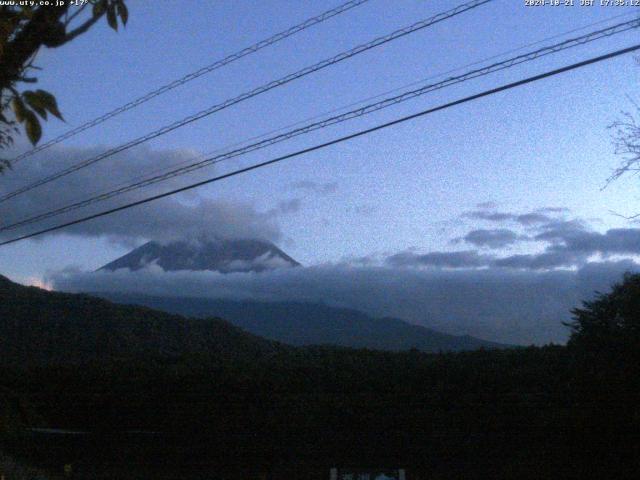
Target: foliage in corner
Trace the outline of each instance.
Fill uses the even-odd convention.
[[[608,351],[620,353],[637,351],[640,346],[640,274],[626,273],[622,282],[614,285],[609,293],[598,293],[594,300],[582,302],[584,307],[573,309],[573,321],[567,324],[571,329],[571,335],[569,345],[580,347],[590,351],[597,352]]]
[[[129,15],[125,0],[91,0],[80,6],[74,6],[67,2],[59,6],[37,6],[16,4],[0,6],[0,150],[8,148],[13,144],[15,136],[23,129],[31,143],[35,145],[40,140],[42,133],[41,120],[47,120],[49,113],[62,121],[63,118],[54,95],[42,89],[24,90],[20,87],[24,84],[37,84],[37,79],[32,73],[40,69],[32,63],[41,47],[56,48],[66,44],[87,31],[104,16],[112,29],[118,30],[118,20],[125,26]],[[10,167],[9,160],[0,159],[0,173]]]

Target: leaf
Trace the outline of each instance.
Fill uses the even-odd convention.
[[[43,107],[60,120],[65,121],[59,110],[56,99],[52,94],[46,91],[40,89],[35,92],[39,98],[42,103]]]
[[[14,112],[17,121],[21,123],[25,120],[28,110],[25,106],[21,98],[16,95],[12,100],[12,108]]]
[[[21,7],[20,16],[25,19],[30,19],[32,18],[34,13],[33,8],[33,7],[29,5],[25,5]]]
[[[99,2],[95,3],[94,3],[92,11],[92,13],[94,17],[98,17],[102,15],[104,13],[105,9],[105,0],[100,0]]]
[[[113,29],[117,31],[118,30],[118,26],[116,12],[116,8],[115,4],[108,4],[107,7],[107,19],[109,26]]]
[[[3,173],[5,169],[6,170],[11,170],[12,168],[12,166],[9,160],[5,159],[0,159],[0,173]]]
[[[34,113],[28,110],[25,119],[25,127],[27,135],[32,144],[35,145],[40,140],[42,133],[41,125],[38,119]]]
[[[122,24],[126,26],[129,16],[128,9],[125,4],[124,0],[117,0],[116,7],[117,5],[117,10],[122,22]]]
[[[43,102],[41,97],[36,93],[32,91],[25,91],[22,95],[26,101],[29,106],[40,115],[43,119],[47,120],[47,112],[46,107]]]

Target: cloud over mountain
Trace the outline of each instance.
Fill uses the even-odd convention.
[[[158,242],[149,242],[104,266],[100,270],[116,271],[122,269],[135,271],[154,266],[160,267],[163,271],[217,271],[225,273],[241,271],[245,272],[252,271],[258,272],[271,269],[299,266],[300,264],[273,244],[264,240],[248,239],[193,239],[189,241],[178,241],[162,244]]]
[[[275,241],[281,237],[278,216],[296,211],[300,206],[300,200],[296,199],[282,203],[275,209],[260,212],[251,203],[203,198],[192,191],[180,195],[167,198],[64,229],[65,234],[89,237],[105,237],[129,246],[138,243],[142,239],[172,239],[202,237],[215,238],[256,238]],[[0,218],[5,225],[108,191],[118,184],[116,178],[125,183],[139,178],[140,172],[157,172],[197,158],[196,152],[181,150],[154,150],[147,146],[141,146],[121,153],[61,179],[36,188],[0,204]],[[55,147],[16,165],[14,171],[2,178],[0,193],[7,193],[74,164],[103,152],[101,148],[81,148]],[[195,176],[188,175],[172,182],[159,184],[104,202],[37,223],[37,229],[43,228],[165,191],[170,187],[187,184]],[[7,239],[36,229],[34,225],[24,229],[0,232],[0,238]],[[203,171],[194,172],[201,176]]]
[[[76,291],[125,291],[139,294],[281,301],[310,301],[357,309],[375,316],[392,316],[451,334],[467,334],[504,343],[536,343],[563,342],[568,336],[561,322],[569,320],[570,311],[597,289],[606,290],[624,271],[640,269],[632,258],[640,252],[640,229],[621,228],[600,232],[593,230],[584,220],[570,217],[570,212],[557,206],[530,212],[497,211],[490,204],[471,213],[479,223],[458,241],[465,241],[466,249],[422,251],[415,247],[384,254],[371,254],[359,260],[300,268],[222,273],[178,267],[167,273],[152,263],[134,272],[127,270],[93,273],[68,271],[53,273],[46,280],[58,289]],[[231,238],[250,238],[277,239],[280,234],[277,209],[260,213],[248,205],[226,204],[193,196],[189,201],[172,201],[145,212],[132,210],[127,214],[85,227],[76,234],[156,238],[171,238],[171,231],[194,236],[203,233]],[[315,185],[304,184],[294,188],[318,193]],[[482,221],[497,224],[492,228],[482,228]]]
[[[569,334],[561,322],[570,320],[570,310],[593,295],[594,290],[605,290],[627,270],[638,270],[640,266],[629,261],[587,264],[576,270],[536,271],[492,268],[483,270],[473,269],[444,270],[439,268],[413,268],[362,266],[339,264],[273,270],[262,272],[229,273],[181,271],[165,272],[158,268],[150,268],[133,272],[125,271],[88,273],[67,271],[54,274],[48,279],[58,290],[98,292],[126,292],[145,295],[285,301],[318,302],[334,306],[352,308],[378,317],[392,316],[447,333],[471,335],[490,340],[518,344],[564,342]]]

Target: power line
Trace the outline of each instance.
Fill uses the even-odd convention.
[[[197,158],[203,159],[233,147],[245,144],[268,136],[325,116],[371,101],[416,85],[460,71],[473,66],[480,65],[487,62],[558,38],[624,17],[637,16],[636,12],[627,12],[584,25],[580,27],[537,40],[533,42],[472,62],[454,68],[389,90],[365,98],[306,118],[271,130],[215,149],[205,154],[197,155]],[[188,159],[173,165],[151,170],[145,175],[137,175],[115,185],[110,188],[115,189],[128,185],[132,182],[148,178],[154,174],[168,171],[190,163],[193,159]],[[94,191],[94,195],[111,192],[107,190],[100,193]]]
[[[426,86],[352,111],[317,122],[236,150],[191,164],[186,167],[177,168],[166,173],[145,179],[78,202],[2,227],[0,231],[5,231],[75,210],[88,205],[177,176],[182,175],[213,164],[251,152],[312,131],[349,120],[414,98],[429,92],[502,70],[525,62],[534,60],[543,56],[636,28],[640,25],[639,21],[635,20],[597,31],[550,46],[490,65],[444,81]]]
[[[266,161],[176,189],[133,202],[65,223],[54,226],[6,241],[0,242],[0,246],[6,245],[95,219],[183,192],[264,167],[350,140],[439,111],[472,101],[570,71],[636,51],[640,49],[640,43],[636,45],[553,70],[495,88],[413,114],[320,144]]]
[[[433,25],[490,2],[494,0],[474,0],[464,4],[383,36],[305,68],[233,98],[212,106],[206,109],[133,140],[43,178],[0,197],[0,202],[4,201],[77,171],[109,157],[208,116],[214,113],[305,76],[350,58],[364,52]]]
[[[370,0],[352,0],[322,13],[288,29],[236,52],[224,58],[151,91],[146,94],[100,116],[66,132],[12,159],[10,163],[15,163],[74,136],[88,129],[96,126],[122,113],[132,109],[152,99],[202,76],[285,39],[324,21],[348,11],[365,3]]]
[[[101,194],[0,227],[0,232],[9,230],[50,218],[112,198],[116,196],[195,171],[202,168],[264,148],[289,139],[375,112],[437,90],[493,73],[561,51],[628,31],[640,27],[640,20],[632,20],[563,41],[554,45],[548,46],[477,69],[416,89],[316,122],[301,127],[222,154],[217,155],[170,171],[134,182]]]

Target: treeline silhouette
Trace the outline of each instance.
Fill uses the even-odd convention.
[[[397,353],[330,347],[295,348],[251,336],[220,320],[192,320],[139,307],[123,306],[86,296],[46,292],[0,280],[0,344],[3,354],[0,370],[0,410],[3,448],[13,455],[57,472],[62,464],[73,464],[75,478],[210,478],[212,469],[225,478],[286,478],[327,478],[329,466],[406,467],[409,478],[610,478],[627,476],[639,466],[640,432],[640,276],[629,275],[611,291],[575,310],[569,345],[433,354],[410,351]],[[66,435],[29,430],[35,426],[91,432],[85,435]]]

